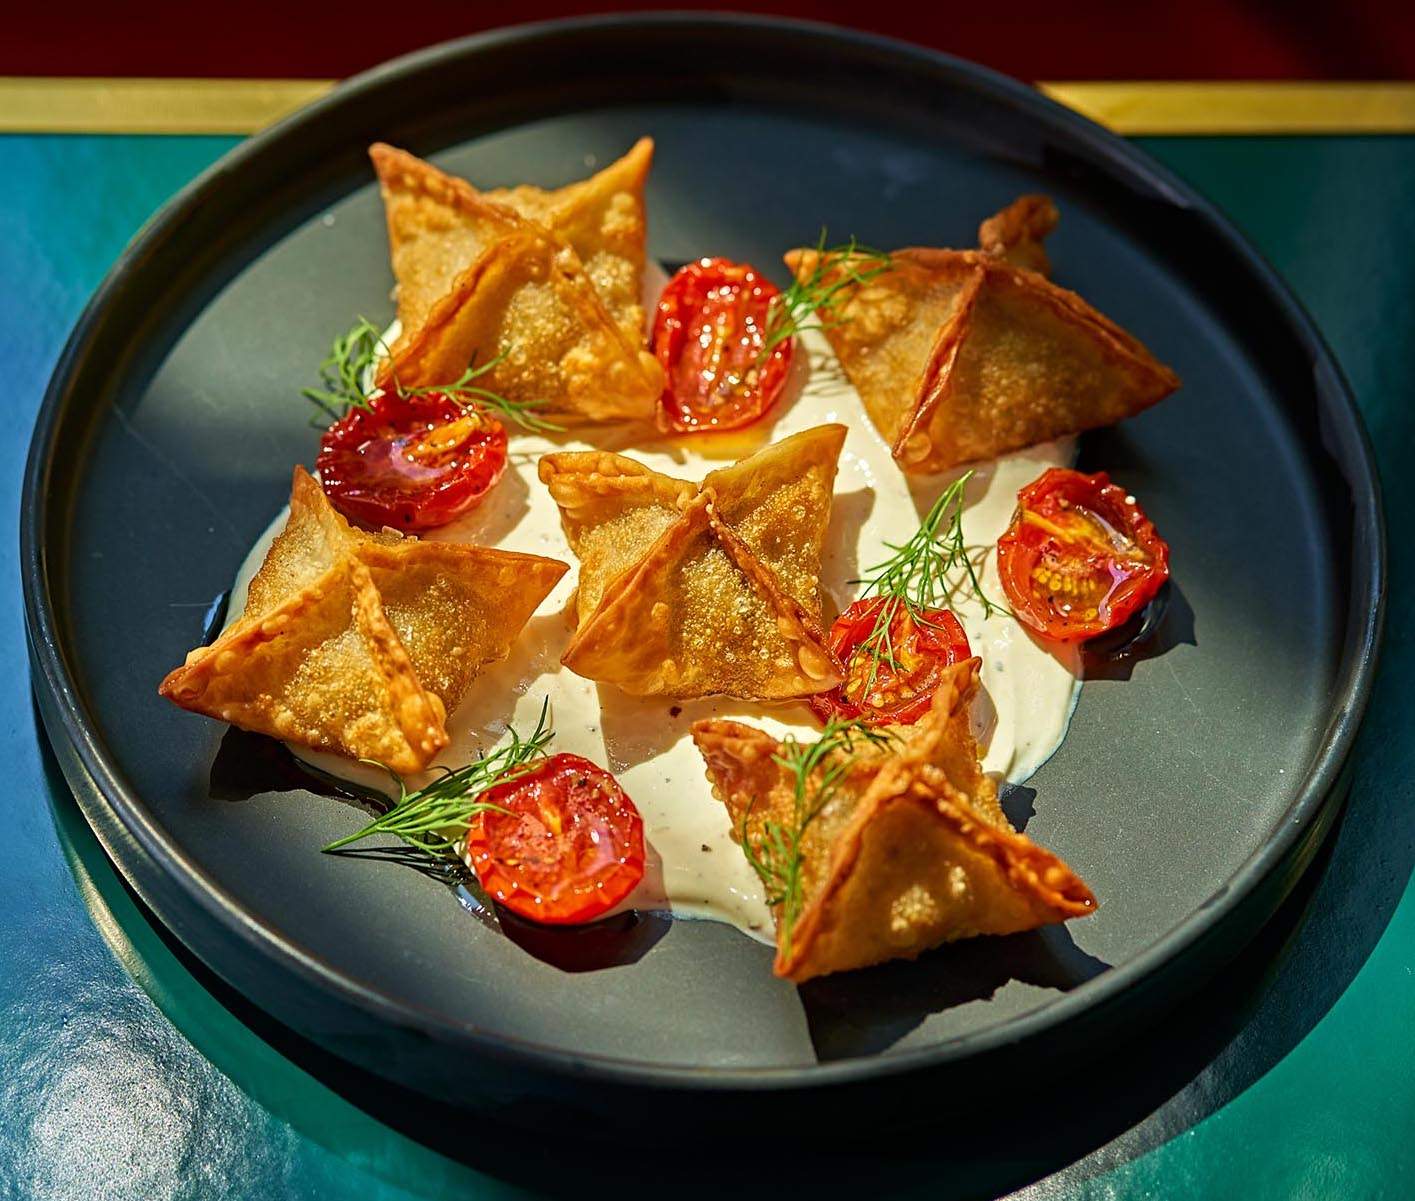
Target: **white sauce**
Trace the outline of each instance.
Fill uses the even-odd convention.
[[[622,906],[725,921],[768,942],[772,926],[759,881],[731,837],[727,811],[711,794],[703,762],[688,734],[693,721],[707,717],[743,718],[779,736],[790,731],[810,740],[819,730],[804,702],[766,707],[725,698],[678,702],[668,698],[640,699],[578,677],[558,661],[573,631],[572,597],[577,581],[576,560],[564,539],[557,507],[536,475],[537,459],[550,451],[596,448],[570,437],[556,441],[512,429],[510,464],[502,481],[467,518],[426,535],[433,540],[478,542],[565,560],[572,567],[527,625],[507,660],[482,672],[448,722],[451,743],[440,761],[457,767],[502,738],[509,720],[524,732],[534,727],[543,699],[549,696],[556,730],[552,750],[577,753],[612,770],[642,813],[649,850],[646,878]],[[628,454],[664,474],[694,480],[766,443],[820,424],[839,421],[849,427],[836,481],[834,509],[821,569],[827,620],[857,596],[853,581],[890,554],[884,543],[907,540],[944,487],[959,474],[905,478],[821,334],[809,331],[800,338],[788,387],[771,421],[741,437],[663,440],[633,447],[596,443]],[[1052,754],[1064,736],[1079,688],[1080,658],[1074,647],[1044,647],[1006,614],[986,618],[977,599],[960,591],[953,606],[975,654],[981,655],[983,688],[974,716],[987,771],[1014,782],[1023,781]],[[1074,439],[1062,439],[977,466],[967,487],[963,534],[969,547],[988,547],[980,578],[990,599],[1004,599],[995,565],[995,542],[1010,522],[1018,490],[1049,467],[1073,462]],[[386,776],[340,757],[291,745],[292,752],[324,772],[369,788],[387,788]],[[287,515],[283,511],[244,561],[233,587],[229,621],[243,612],[248,584]],[[645,291],[655,299],[665,280],[651,268]]]

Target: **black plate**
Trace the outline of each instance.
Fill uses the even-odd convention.
[[[746,19],[656,18],[531,26],[440,47],[376,70],[233,152],[172,202],[128,249],[84,314],[60,361],[38,422],[26,480],[22,557],[37,694],[67,777],[109,852],[158,916],[219,973],[281,1019],[343,1056],[430,1093],[472,1103],[583,1102],[600,1115],[634,1113],[633,1099],[703,1099],[720,1116],[780,1088],[840,1110],[837,1085],[874,1094],[850,1119],[894,1113],[924,1069],[995,1078],[1009,1058],[1082,1049],[1157,1011],[1242,946],[1290,887],[1330,823],[1339,773],[1367,696],[1380,622],[1383,535],[1372,465],[1352,401],[1327,350],[1285,289],[1213,208],[1130,146],[1017,83],[940,55],[822,27]],[[155,684],[202,637],[204,610],[285,498],[291,462],[311,460],[315,443],[297,390],[351,315],[391,312],[381,208],[363,150],[375,138],[402,144],[484,184],[569,182],[644,134],[659,144],[649,192],[652,254],[665,262],[723,253],[779,272],[779,253],[828,227],[882,245],[971,245],[977,220],[1022,191],[1048,191],[1064,213],[1051,249],[1057,278],[1127,326],[1185,378],[1182,392],[1138,419],[1082,439],[1082,465],[1106,467],[1137,492],[1172,546],[1177,581],[1161,619],[1133,655],[1096,660],[1064,747],[1009,803],[1030,833],[1078,867],[1103,901],[1094,918],[1035,934],[954,945],[922,959],[794,988],[771,978],[767,951],[724,925],[651,921],[591,937],[504,937],[474,921],[440,884],[395,865],[341,862],[316,850],[344,819],[337,800],[281,785],[252,740],[160,702]]]

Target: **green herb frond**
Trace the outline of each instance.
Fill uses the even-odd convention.
[[[320,386],[301,388],[301,395],[315,405],[332,423],[341,419],[353,408],[367,409],[369,405],[364,383],[375,364],[388,352],[381,331],[365,318],[360,317],[352,327],[334,339],[329,353],[319,366]]]
[[[510,351],[505,350],[479,367],[473,362],[456,381],[449,384],[410,388],[405,388],[394,379],[395,385],[402,396],[411,397],[436,393],[450,398],[466,407],[492,409],[527,430],[543,432],[561,432],[565,427],[540,417],[534,411],[544,403],[540,401],[513,401],[487,389],[477,386],[475,381],[493,369],[507,357]]]
[[[892,266],[890,255],[859,243],[853,236],[844,244],[826,246],[827,232],[823,227],[814,248],[815,262],[805,278],[799,278],[772,300],[758,362],[765,360],[779,344],[808,329],[825,330],[841,323],[837,311],[848,297],[848,290],[871,281]]]
[[[330,424],[340,420],[354,408],[370,409],[370,394],[366,389],[380,360],[391,358],[389,347],[380,330],[361,316],[352,327],[334,339],[329,354],[320,365],[320,386],[301,388],[301,396],[315,404]],[[478,380],[507,358],[509,348],[481,365],[472,362],[456,381],[449,384],[410,388],[404,387],[393,371],[392,386],[404,398],[434,394],[444,395],[466,408],[493,410],[524,429],[543,432],[558,432],[564,428],[538,416],[535,411],[543,401],[513,401],[477,384]]]
[[[364,760],[389,772],[398,787],[398,798],[385,813],[359,831],[325,845],[324,852],[334,852],[376,834],[392,835],[428,856],[439,859],[457,858],[460,834],[478,812],[506,810],[479,799],[489,788],[530,770],[544,756],[554,733],[547,698],[543,704],[534,732],[525,737],[513,728],[508,729],[509,740],[460,769],[437,768],[441,775],[423,788],[409,793],[401,776],[384,765]]]
[[[757,798],[746,807],[739,824],[738,839],[749,863],[762,882],[769,907],[778,908],[778,941],[782,957],[789,956],[793,930],[804,904],[804,838],[811,825],[828,806],[855,763],[860,743],[883,746],[896,737],[888,731],[872,729],[859,720],[831,719],[816,742],[804,743],[788,734],[772,759],[790,775],[793,789],[792,811],[788,822],[766,819],[754,835],[748,828]]]
[[[894,554],[870,568],[868,576],[851,582],[862,586],[861,599],[875,596],[885,598],[870,634],[861,642],[858,653],[869,654],[873,661],[864,692],[867,696],[875,683],[880,664],[898,666],[891,632],[902,607],[918,625],[928,625],[927,610],[951,604],[960,593],[971,593],[981,604],[985,618],[1009,609],[989,597],[982,586],[976,561],[965,543],[962,524],[966,486],[975,472],[969,470],[948,486],[931,507],[913,536],[904,544],[885,544]]]

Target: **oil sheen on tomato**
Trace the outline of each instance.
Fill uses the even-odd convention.
[[[506,431],[493,416],[437,393],[410,395],[386,393],[374,396],[368,408],[354,408],[323,434],[316,469],[329,500],[347,517],[371,527],[419,531],[445,526],[471,509],[501,478],[507,463]]]
[[[812,711],[824,722],[834,717],[846,720],[859,718],[874,724],[911,724],[927,713],[944,667],[971,657],[967,636],[957,618],[946,609],[925,609],[916,616],[902,603],[881,596],[853,602],[833,623],[830,633],[831,648],[846,668],[846,679],[838,688],[809,698]]]
[[[489,807],[473,817],[466,840],[465,856],[489,896],[519,915],[545,924],[581,924],[604,915],[628,896],[644,874],[645,854],[642,821],[636,807],[610,773],[581,756],[561,752],[523,774],[492,787],[481,798]]]
[[[684,266],[666,286],[656,306],[652,345],[666,376],[660,411],[660,424],[678,433],[719,432],[741,428],[760,419],[773,406],[784,385],[792,355],[793,339],[787,336],[766,352],[771,305],[779,290],[752,267],[722,259],[705,258]]]
[[[1016,515],[997,545],[1001,582],[1018,617],[1047,638],[1063,641],[1082,641],[1120,626],[1154,597],[1168,577],[1168,547],[1131,493],[1113,483],[1104,471],[1090,475],[1073,470],[1053,468],[1019,491]]]

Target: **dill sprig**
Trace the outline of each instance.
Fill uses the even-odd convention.
[[[778,947],[783,958],[789,957],[794,926],[804,905],[804,838],[807,830],[833,799],[856,761],[856,750],[861,740],[876,746],[883,745],[895,737],[891,732],[871,729],[858,719],[830,720],[816,742],[804,744],[791,735],[783,739],[772,759],[791,775],[793,788],[792,813],[787,823],[765,818],[758,836],[750,836],[748,826],[757,798],[748,805],[739,824],[739,840],[750,865],[763,883],[768,906],[781,908],[778,919]]]
[[[320,386],[301,388],[301,395],[314,404],[333,422],[340,420],[353,408],[369,409],[369,401],[364,389],[373,367],[387,350],[381,331],[362,316],[352,327],[334,339],[329,353],[319,366]]]
[[[394,374],[394,385],[403,398],[434,394],[447,396],[463,406],[493,409],[525,429],[542,432],[561,432],[564,427],[540,417],[534,411],[543,401],[514,401],[476,385],[475,381],[501,363],[510,352],[506,350],[479,366],[471,364],[457,380],[449,384],[404,389]]]
[[[341,420],[352,408],[370,410],[372,393],[366,390],[380,361],[391,358],[390,349],[380,330],[362,316],[350,329],[334,339],[329,354],[320,365],[320,386],[301,388],[301,395],[315,405],[331,423]],[[479,366],[473,361],[456,381],[448,384],[406,388],[392,370],[392,386],[400,397],[407,398],[436,394],[448,397],[465,408],[493,410],[526,430],[556,433],[564,428],[535,414],[542,401],[513,401],[476,383],[509,355],[509,348]]]
[[[763,362],[779,344],[808,329],[825,330],[841,323],[837,311],[847,298],[847,290],[869,282],[892,267],[890,254],[863,246],[852,236],[847,243],[826,247],[827,232],[823,227],[814,250],[815,262],[805,278],[795,280],[771,302],[758,361]]]
[[[966,487],[975,472],[969,470],[947,487],[931,507],[913,536],[904,544],[885,543],[894,555],[868,569],[869,576],[851,582],[862,586],[861,599],[875,596],[884,598],[870,634],[860,643],[857,653],[870,654],[873,663],[863,693],[868,696],[876,680],[881,662],[898,669],[892,630],[902,609],[919,625],[933,626],[926,612],[952,600],[961,590],[971,592],[981,604],[985,618],[1008,609],[987,596],[964,538],[962,523]]]
[[[378,833],[396,836],[411,847],[435,859],[458,859],[461,834],[476,814],[488,811],[507,812],[497,805],[478,799],[491,787],[529,771],[538,759],[543,758],[554,731],[545,699],[533,734],[523,738],[514,728],[509,729],[510,740],[459,769],[438,768],[442,774],[427,786],[409,793],[401,776],[386,767],[399,789],[399,798],[384,814],[355,833],[329,843],[322,850],[332,853]]]

